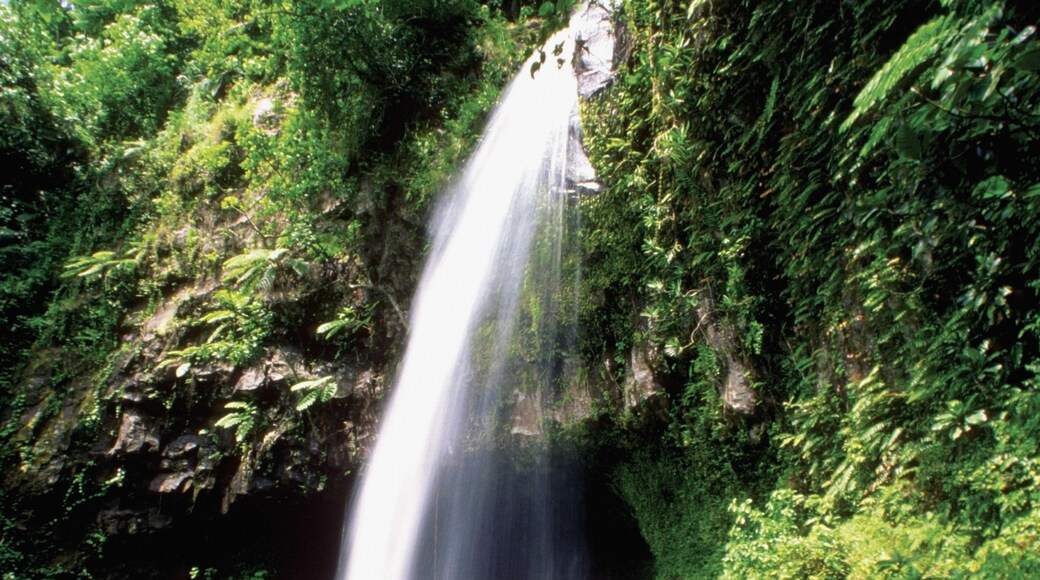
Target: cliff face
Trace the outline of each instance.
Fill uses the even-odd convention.
[[[1012,2],[922,2],[900,0],[851,4],[769,2],[626,2],[619,14],[625,25],[617,82],[583,111],[586,143],[604,189],[585,206],[585,350],[611,354],[608,374],[652,368],[666,409],[657,428],[632,424],[606,438],[607,448],[623,450],[611,477],[631,506],[662,577],[880,577],[906,575],[1012,575],[1036,569],[1035,535],[1021,533],[1037,528],[1036,409],[1037,300],[1036,194],[1040,179],[1035,118],[1040,102],[1036,71],[1035,8]]]
[[[321,523],[332,531],[321,536],[322,545],[335,538],[347,486],[374,438],[377,416],[385,391],[385,377],[406,329],[403,317],[422,251],[423,228],[391,208],[375,208],[351,214],[365,218],[365,237],[348,256],[304,257],[304,250],[279,248],[255,228],[256,210],[224,209],[200,204],[175,216],[178,230],[156,222],[137,234],[145,252],[119,251],[127,265],[112,264],[73,280],[65,309],[90,312],[101,301],[121,301],[112,342],[91,345],[101,351],[89,360],[71,340],[33,349],[29,364],[11,389],[14,404],[7,407],[8,443],[17,455],[9,456],[3,482],[10,520],[35,533],[54,533],[63,556],[95,570],[109,569],[96,560],[102,553],[122,553],[127,574],[136,575],[132,563],[166,562],[155,571],[161,577],[193,565],[231,566],[205,544],[215,538],[192,535],[209,525],[236,527],[226,516],[246,497],[257,510],[289,501],[313,518],[309,504],[338,506]],[[325,199],[308,219],[310,231],[329,232],[349,228],[335,200]],[[291,510],[252,523],[271,529],[301,527]],[[183,556],[158,558],[129,548],[152,539]],[[84,552],[77,534],[93,535],[104,540],[95,553]],[[250,259],[240,279],[234,264],[227,261],[237,255]],[[314,565],[320,570],[333,564],[335,551]],[[280,118],[267,117],[263,131],[279,126]]]
[[[1036,9],[1021,3],[890,0],[855,4],[725,1],[680,3],[631,1],[617,8],[616,78],[591,88],[580,113],[596,184],[585,167],[571,179],[580,192],[582,261],[570,327],[581,329],[571,354],[561,358],[556,401],[518,392],[509,423],[513,436],[541,435],[549,419],[579,443],[601,509],[589,517],[602,531],[633,514],[624,542],[599,544],[616,569],[668,577],[1037,575],[1039,397],[1037,393],[1040,197]],[[469,2],[292,3],[292,14],[257,11],[244,4],[175,0],[140,7],[54,8],[1,4],[0,158],[21,170],[0,176],[0,314],[11,332],[0,339],[3,422],[0,567],[32,577],[84,568],[106,576],[244,575],[286,566],[324,576],[333,564],[341,516],[354,473],[370,445],[400,344],[421,255],[428,202],[464,157],[503,81],[517,66],[518,42],[539,36],[538,25],[515,27]],[[322,526],[317,552],[298,544]]]
[[[285,13],[223,3],[173,1],[144,6],[67,7],[41,20],[28,6],[0,6],[4,53],[1,152],[25,171],[4,178],[0,230],[5,267],[0,282],[1,313],[13,332],[2,341],[3,451],[0,567],[31,577],[79,570],[105,577],[233,576],[296,568],[303,576],[328,576],[334,567],[343,515],[354,476],[374,440],[379,412],[407,326],[408,305],[425,250],[426,206],[467,153],[523,45],[537,36],[469,2],[337,6],[301,1]]]

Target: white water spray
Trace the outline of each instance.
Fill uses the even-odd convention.
[[[473,425],[494,426],[495,417],[470,417],[472,411],[494,414],[500,400],[503,359],[507,357],[517,304],[523,299],[524,285],[543,285],[539,292],[555,304],[559,295],[560,243],[567,197],[568,135],[577,107],[577,84],[571,66],[576,15],[569,28],[548,41],[537,73],[531,73],[532,59],[506,89],[475,152],[454,187],[442,201],[434,224],[432,248],[412,307],[411,334],[379,436],[356,497],[337,576],[352,580],[387,580],[420,577],[464,577],[479,573],[464,562],[467,538],[441,539],[438,530],[465,527],[462,519],[497,518],[477,513],[496,498],[465,486],[500,485],[485,467],[468,475],[445,475],[445,464],[458,463],[473,435]],[[525,569],[525,577],[544,577],[565,569],[571,574],[580,570],[552,565]],[[529,268],[532,246],[553,272],[532,274]],[[448,480],[458,501],[445,501],[452,513],[441,513],[440,491]],[[538,558],[547,559],[546,550],[538,550]]]

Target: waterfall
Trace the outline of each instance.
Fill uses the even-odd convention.
[[[564,250],[575,229],[575,160],[571,134],[576,122],[578,87],[572,67],[575,32],[583,17],[603,20],[603,12],[584,8],[529,61],[505,90],[472,157],[440,203],[433,223],[431,249],[412,307],[409,340],[371,458],[364,471],[345,535],[337,577],[353,580],[420,578],[572,578],[586,575],[587,561],[581,533],[580,484],[539,452],[543,404],[559,374],[561,342],[567,336],[557,322],[567,291],[573,298],[576,269]]]

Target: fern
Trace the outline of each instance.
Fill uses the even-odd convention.
[[[952,14],[934,18],[914,32],[893,56],[874,75],[855,98],[853,111],[839,128],[843,133],[853,126],[860,117],[868,113],[886,98],[896,87],[915,76],[937,53],[956,29],[952,24],[957,22]]]
[[[157,368],[178,365],[177,377],[185,376],[194,361],[205,360],[225,360],[236,365],[252,360],[260,351],[263,341],[269,334],[272,321],[271,314],[260,301],[248,295],[236,291],[220,290],[213,295],[219,307],[215,310],[208,312],[189,322],[191,326],[208,325],[217,325],[203,343],[191,345],[180,350],[170,351]]]
[[[189,372],[192,366],[192,359],[197,353],[200,347],[189,347],[185,349],[170,351],[163,360],[156,365],[156,369],[162,369],[170,366],[177,365],[175,372],[176,378],[181,378]]]
[[[225,404],[225,409],[232,411],[221,418],[215,423],[214,427],[234,429],[235,438],[237,443],[242,443],[247,439],[254,429],[257,423],[259,411],[254,403],[248,402],[233,401]]]
[[[280,271],[287,268],[298,276],[305,276],[309,270],[309,265],[305,261],[289,256],[287,248],[277,248],[273,250],[257,249],[230,258],[223,263],[224,279],[233,283],[245,291],[262,290],[268,290],[272,288]]]
[[[774,115],[780,79],[779,75],[774,77],[770,88],[760,121],[758,133],[758,137],[761,138],[767,130]]]
[[[305,410],[316,403],[325,403],[332,399],[337,390],[338,386],[333,380],[331,374],[320,378],[297,383],[289,389],[294,392],[303,392],[301,399],[296,403],[296,408],[299,412]]]
[[[100,251],[88,256],[81,256],[71,259],[64,267],[64,271],[60,276],[64,278],[75,277],[87,278],[97,275],[104,276],[115,269],[131,268],[137,266],[137,260],[130,258],[116,258],[116,253],[112,251]]]
[[[370,303],[363,307],[360,313],[357,308],[350,306],[345,307],[339,312],[336,320],[330,321],[317,326],[316,333],[322,336],[326,339],[330,339],[341,332],[352,333],[364,329],[370,329],[372,314],[374,303]]]

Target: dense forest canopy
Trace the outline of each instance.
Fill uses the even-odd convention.
[[[616,81],[582,106],[585,143],[604,189],[582,200],[581,366],[571,379],[595,395],[584,421],[555,426],[555,435],[582,450],[595,488],[589,522],[600,522],[601,568],[623,578],[1040,576],[1040,409],[1036,357],[1040,352],[1040,44],[1034,3],[978,0],[626,1],[615,6]],[[474,144],[500,90],[547,32],[562,25],[571,2],[535,4],[445,0],[9,1],[0,4],[0,432],[0,566],[6,577],[292,577],[296,544],[270,551],[249,529],[308,530],[283,523],[334,510],[309,570],[319,576],[332,574],[341,508],[375,436],[376,418],[407,329],[407,311],[425,248],[425,225],[431,202]]]

